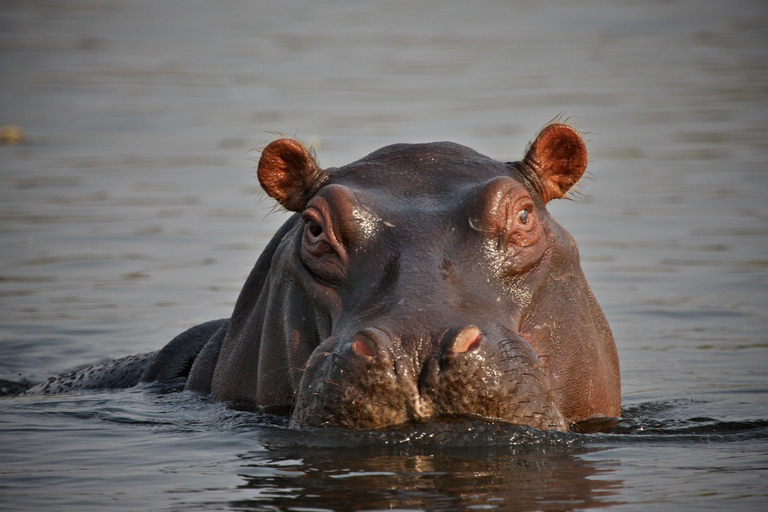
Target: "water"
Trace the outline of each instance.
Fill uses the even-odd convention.
[[[472,423],[431,425],[375,434],[291,429],[280,418],[232,411],[206,399],[171,389],[146,388],[56,397],[0,398],[0,507],[4,510],[587,510],[760,510],[768,499],[768,154],[768,8],[760,1],[510,2],[237,2],[103,2],[4,2],[0,14],[0,123],[23,127],[24,144],[0,148],[0,379],[34,381],[80,366],[157,348],[190,324],[229,315],[240,288],[259,253],[284,218],[260,192],[250,161],[275,132],[294,134],[316,145],[322,166],[343,165],[387,143],[452,140],[502,160],[517,159],[536,130],[558,114],[571,115],[590,140],[590,175],[573,200],[549,208],[580,244],[583,267],[616,336],[622,367],[624,421],[608,433],[563,435]]]

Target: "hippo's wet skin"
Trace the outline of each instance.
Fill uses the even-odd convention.
[[[471,416],[546,429],[563,430],[586,418],[617,417],[620,413],[620,385],[618,355],[606,319],[586,283],[574,240],[547,212],[546,203],[562,196],[580,179],[587,166],[587,151],[579,134],[566,124],[551,124],[538,135],[522,161],[503,164],[454,143],[401,144],[385,147],[345,167],[321,170],[310,151],[293,139],[279,139],[264,148],[257,173],[264,191],[295,215],[278,231],[257,262],[242,291],[230,319],[208,322],[185,332],[157,353],[135,356],[49,380],[31,392],[55,392],[78,388],[128,386],[142,381],[186,380],[185,387],[240,406],[290,406],[294,424],[376,428],[446,416]]]

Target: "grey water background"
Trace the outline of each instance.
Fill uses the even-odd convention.
[[[436,1],[172,1],[68,0],[0,2],[0,124],[20,125],[27,136],[21,145],[0,147],[0,379],[39,381],[50,375],[119,356],[154,350],[192,324],[229,315],[241,286],[261,250],[285,217],[259,189],[252,162],[274,131],[298,136],[316,147],[322,166],[343,165],[389,143],[452,140],[502,160],[519,159],[533,134],[554,116],[571,116],[590,141],[590,174],[572,200],[550,204],[550,210],[578,241],[586,275],[612,326],[622,362],[624,420],[613,431],[597,434],[553,434],[469,422],[415,426],[392,432],[361,433],[291,429],[281,418],[233,411],[198,396],[155,387],[44,397],[0,398],[0,510],[585,510],[766,510],[768,499],[768,4],[761,1]]]

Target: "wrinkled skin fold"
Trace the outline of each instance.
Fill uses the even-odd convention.
[[[453,416],[467,416],[551,430],[567,430],[577,422],[620,416],[620,379],[617,352],[608,324],[584,277],[574,239],[547,213],[546,204],[565,195],[586,171],[587,153],[580,134],[566,124],[549,124],[537,135],[521,161],[503,163],[451,142],[390,145],[341,168],[322,169],[311,152],[295,139],[279,139],[264,148],[257,173],[264,191],[294,214],[281,228],[259,258],[238,299],[231,318],[204,323],[179,336],[159,352],[112,363],[108,376],[96,369],[68,375],[65,384],[55,378],[30,392],[51,392],[112,382],[127,385],[143,381],[184,380],[187,389],[204,392],[238,407],[283,407],[290,410],[294,424],[370,429]]]

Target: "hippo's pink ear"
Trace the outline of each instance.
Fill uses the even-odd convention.
[[[302,143],[296,140],[283,138],[272,142],[263,150],[258,165],[257,173],[260,184],[267,194],[278,201],[282,206],[291,211],[301,211],[317,189],[321,181],[323,173],[312,154]]]
[[[579,133],[570,126],[563,124],[550,124],[541,131],[530,146],[524,160],[526,164],[534,169],[537,174],[542,186],[542,197],[545,202],[563,197],[568,190],[579,180],[586,170],[588,159],[586,146]]]

